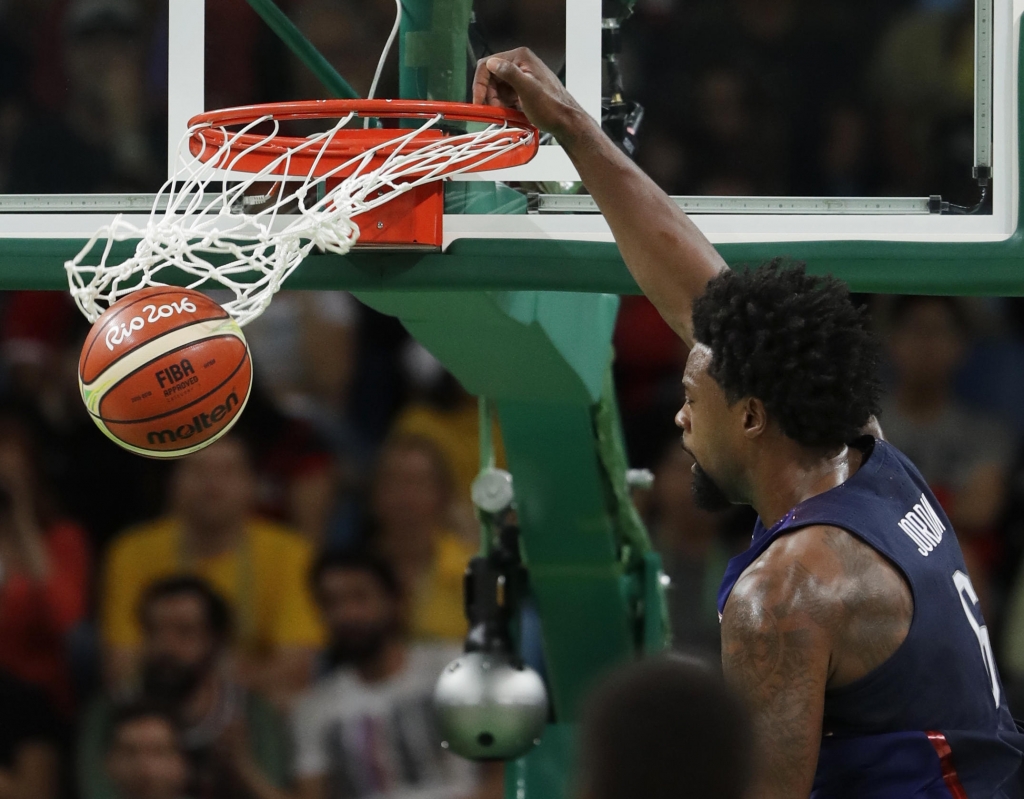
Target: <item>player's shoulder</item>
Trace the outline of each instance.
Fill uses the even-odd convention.
[[[851,578],[848,551],[854,538],[847,531],[828,525],[811,525],[778,537],[768,548],[738,579],[731,593],[725,611],[756,617],[766,611],[776,614],[806,611],[825,621],[833,614],[842,612],[845,589]],[[853,545],[866,546],[854,540]]]
[[[784,579],[788,581],[800,581],[806,576],[813,576],[818,581],[842,574],[842,562],[846,551],[856,539],[848,531],[836,526],[824,524],[816,524],[795,529],[777,537],[747,572],[760,575],[761,579]]]

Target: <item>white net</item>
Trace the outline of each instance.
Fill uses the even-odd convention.
[[[143,287],[172,284],[203,290],[227,289],[234,297],[222,305],[241,326],[258,317],[294,270],[314,249],[344,255],[357,243],[361,231],[351,218],[373,209],[418,186],[474,169],[532,142],[532,135],[513,125],[498,122],[478,131],[434,138],[423,133],[439,129],[444,115],[433,116],[416,129],[395,132],[395,137],[325,171],[322,160],[357,115],[353,112],[341,117],[331,129],[308,137],[271,160],[258,172],[242,175],[234,170],[244,157],[279,140],[280,123],[270,114],[232,132],[220,127],[222,145],[193,157],[180,156],[177,173],[163,186],[144,227],[119,216],[97,232],[75,258],[65,264],[72,296],[90,323],[119,298]],[[113,263],[113,244],[138,239],[133,256]],[[237,146],[241,137],[267,125],[272,129],[245,150]],[[312,156],[310,170],[304,177],[292,174],[296,155]],[[325,192],[326,181],[344,175],[336,186]],[[188,138],[201,126],[189,130]]]

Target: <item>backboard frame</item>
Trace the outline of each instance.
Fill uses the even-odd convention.
[[[694,213],[694,221],[732,262],[739,256],[757,261],[756,253],[782,253],[801,258],[803,253],[834,253],[827,261],[834,265],[891,242],[907,244],[890,252],[905,259],[927,259],[931,250],[953,244],[961,261],[986,260],[986,245],[1000,244],[1012,248],[1019,237],[1020,190],[1018,73],[1019,23],[1024,10],[1024,0],[995,0],[993,12],[993,179],[992,214],[967,217],[950,215],[804,214]],[[598,213],[518,215],[445,215],[444,249],[447,254],[508,253],[514,261],[517,253],[557,253],[562,262],[597,256],[587,245],[612,245],[611,232]],[[112,210],[99,211],[96,197],[47,197],[35,212],[3,212],[4,206],[24,206],[25,198],[0,198],[0,263],[7,264],[19,254],[62,259],[45,267],[49,275],[26,280],[29,285],[59,287],[63,279],[62,262],[98,228],[113,218]],[[204,0],[176,0],[170,4],[169,82],[169,126],[179,134],[168,139],[177,142],[189,116],[203,109]],[[460,268],[414,278],[406,272],[398,283],[407,288],[444,284],[459,287],[459,279],[467,279],[467,287],[526,288],[531,278],[541,288],[608,290],[612,285],[627,293],[636,290],[628,276],[565,274],[558,279],[485,276],[473,279]],[[380,264],[371,270],[385,284],[391,280],[400,261],[408,268],[408,259],[387,262],[396,256],[369,252],[348,255],[361,276],[355,277],[349,268],[337,269],[331,287],[364,286],[368,262]],[[585,36],[566,75],[572,88],[574,71],[594,62],[593,75],[600,75],[600,46]],[[142,222],[146,216],[145,197],[118,196],[106,199]],[[995,280],[981,281],[981,292],[1015,293],[1016,277],[1002,270]],[[0,269],[0,285],[10,287],[26,282],[24,270]],[[312,262],[308,281],[302,277],[305,266],[295,276],[295,287],[321,287],[325,276],[313,274]],[[567,14],[584,13],[599,5],[586,0],[567,0]],[[600,260],[621,269],[618,253],[601,246]],[[970,275],[941,279],[932,288],[970,283]],[[898,285],[900,277],[875,275],[871,285]],[[435,256],[409,253],[416,265]],[[332,256],[312,256],[309,261],[331,260]]]

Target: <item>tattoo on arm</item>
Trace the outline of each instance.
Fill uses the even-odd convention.
[[[781,573],[761,570],[739,580],[722,617],[723,665],[727,680],[745,698],[753,714],[760,761],[757,793],[758,799],[793,799],[810,795],[821,739],[825,687],[828,679],[830,652],[830,628],[834,622],[832,604],[822,597],[821,587],[812,572],[799,562],[791,562]]]

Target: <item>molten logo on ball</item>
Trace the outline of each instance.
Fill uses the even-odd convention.
[[[156,446],[176,442],[181,439],[187,439],[200,432],[211,429],[219,423],[240,403],[236,394],[232,392],[223,404],[215,406],[212,411],[194,416],[191,422],[178,426],[175,430],[167,429],[156,431],[150,431],[147,435],[147,440],[150,445]]]

